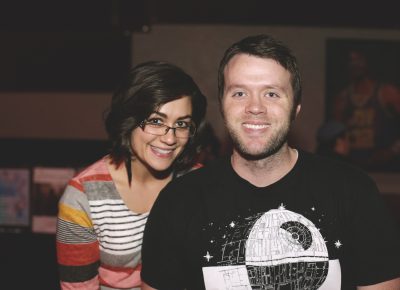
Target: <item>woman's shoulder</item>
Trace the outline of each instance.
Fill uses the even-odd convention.
[[[83,182],[92,180],[93,182],[94,180],[101,181],[107,181],[111,180],[111,176],[106,163],[108,159],[107,155],[84,168],[80,170],[78,170],[78,173],[74,176],[72,180],[76,182],[82,183]]]

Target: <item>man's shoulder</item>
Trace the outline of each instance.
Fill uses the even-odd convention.
[[[197,189],[204,188],[205,186],[209,186],[219,181],[221,177],[227,169],[229,164],[227,158],[221,156],[221,158],[214,160],[206,165],[204,165],[196,169],[190,171],[174,179],[168,184],[168,188],[176,190],[190,188],[194,191]]]
[[[305,174],[312,174],[315,181],[328,182],[336,182],[341,180],[344,182],[351,180],[354,182],[359,181],[363,183],[366,182],[372,182],[371,178],[366,171],[359,167],[346,161],[332,157],[320,155],[319,154],[303,151],[302,150],[300,154],[301,158],[301,171]]]
[[[221,176],[224,174],[221,169],[223,161],[216,162],[213,162],[195,170],[193,170],[181,176],[175,178],[164,187],[161,191],[158,198],[158,203],[170,204],[171,206],[180,207],[183,211],[187,210],[184,208],[191,208],[190,205],[195,205],[212,191],[213,189],[218,187]]]

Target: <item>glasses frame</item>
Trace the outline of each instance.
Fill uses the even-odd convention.
[[[158,125],[149,123],[148,120],[143,120],[139,125],[140,128],[146,133],[157,136],[165,136],[171,129],[173,132],[175,137],[180,139],[184,139],[189,138],[194,136],[197,130],[196,126],[191,122],[190,121],[190,125],[188,128],[188,136],[184,137],[180,137],[176,135],[176,130],[179,129],[183,129],[179,127],[171,127],[167,125],[163,124]],[[164,128],[164,130],[165,130],[163,134],[158,134],[151,132],[146,131],[146,129],[145,129],[147,125],[149,126],[153,126],[153,128]]]

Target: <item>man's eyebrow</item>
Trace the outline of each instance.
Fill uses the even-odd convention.
[[[245,85],[235,84],[234,85],[230,85],[226,87],[226,90],[241,89],[245,89],[246,87]]]
[[[231,90],[240,89],[247,89],[247,85],[245,84],[232,84],[234,85],[229,85],[226,89],[227,91]],[[264,89],[271,89],[284,90],[284,88],[282,86],[273,84],[266,84],[261,87]]]

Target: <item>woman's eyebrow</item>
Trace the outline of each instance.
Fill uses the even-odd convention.
[[[155,114],[165,118],[167,117],[167,115],[161,112],[155,111],[153,111],[152,114]]]
[[[187,118],[191,119],[192,117],[192,115],[184,115],[186,116],[182,116],[178,118],[178,120],[185,119],[189,119]]]
[[[156,111],[155,111],[151,114],[155,114],[160,116],[164,118],[168,118],[168,115],[164,113]],[[192,115],[190,114],[187,115],[178,117],[178,120],[190,118],[192,118]]]

